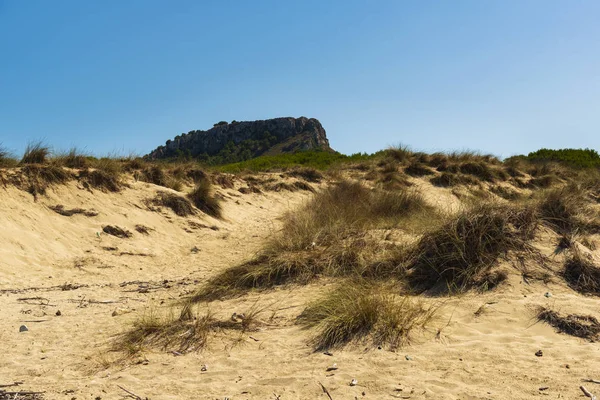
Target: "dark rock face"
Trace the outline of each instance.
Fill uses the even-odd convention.
[[[179,154],[184,153],[194,158],[203,155],[213,156],[219,153],[230,142],[236,145],[249,140],[260,140],[267,133],[276,138],[276,143],[261,153],[268,153],[272,150],[276,153],[292,152],[302,150],[322,150],[331,151],[325,130],[317,119],[302,117],[298,118],[286,117],[266,120],[248,121],[227,123],[223,122],[206,131],[193,131],[176,137],[172,140],[168,140],[164,146],[160,146],[146,156],[150,159],[158,159],[175,157]]]

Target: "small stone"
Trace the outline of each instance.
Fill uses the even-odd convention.
[[[19,329],[19,332],[25,332],[29,330],[26,325],[21,325]]]
[[[351,383],[350,381],[350,386],[355,386],[359,383],[358,382],[356,379],[352,379]]]
[[[405,359],[409,361],[413,360],[413,358],[411,356],[407,355],[406,354]]]
[[[539,391],[544,391],[550,388],[546,386],[545,387],[541,387],[540,386]]]
[[[201,367],[201,371],[204,372],[208,371],[207,370],[207,365],[202,365]]]
[[[335,362],[332,366],[328,367],[327,367],[326,371],[333,371],[338,369],[338,367],[336,363]]]
[[[534,354],[538,357],[542,357],[543,355],[543,354],[542,350],[539,350]]]
[[[553,295],[549,292],[547,292],[543,295],[547,298],[553,297],[551,296]]]
[[[60,310],[56,310],[58,311],[54,314],[57,316],[61,316],[62,314]]]

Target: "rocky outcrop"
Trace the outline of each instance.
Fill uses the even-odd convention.
[[[264,154],[273,154],[309,150],[322,150],[331,151],[325,130],[317,119],[301,117],[297,118],[288,117],[264,120],[237,122],[230,123],[222,122],[207,131],[198,130],[177,136],[172,140],[168,140],[164,146],[160,146],[145,157],[152,159],[159,159],[175,157],[183,154],[194,158],[217,155],[228,146],[228,147],[241,145],[252,148],[252,157]]]

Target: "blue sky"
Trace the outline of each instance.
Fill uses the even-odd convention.
[[[143,154],[182,132],[209,128],[218,121],[266,119],[281,116],[303,116],[319,118],[326,130],[332,147],[344,153],[372,152],[400,142],[423,151],[474,149],[504,157],[545,147],[600,147],[600,1],[540,0],[375,1],[335,0],[274,1],[41,0],[0,0],[0,143],[20,154],[28,141],[42,139],[58,150],[75,146],[97,154],[133,152]]]

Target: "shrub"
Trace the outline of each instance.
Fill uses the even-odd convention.
[[[482,283],[481,279],[496,264],[499,257],[507,255],[509,251],[524,251],[530,248],[526,242],[532,237],[537,225],[537,216],[533,207],[519,208],[507,205],[484,204],[475,206],[449,218],[440,228],[424,234],[416,246],[409,268],[409,279],[412,286],[421,289],[430,289],[443,284],[439,289],[459,292]]]
[[[50,148],[40,141],[38,142],[32,142],[28,143],[23,156],[20,162],[21,165],[32,164],[42,164],[46,163],[48,158],[50,154]]]
[[[370,337],[374,346],[388,346],[393,350],[407,343],[415,329],[424,327],[432,317],[435,311],[425,309],[421,304],[405,297],[401,298],[387,294],[379,287],[362,283],[351,282],[343,284],[335,290],[307,307],[298,318],[298,322],[302,325],[316,328],[317,332],[312,340],[315,350],[319,351],[342,346],[352,341],[358,341]]]
[[[600,156],[595,149],[562,149],[554,150],[543,148],[542,149],[532,152],[527,155],[527,160],[535,162],[561,162],[576,167],[583,168],[600,167]]]
[[[219,199],[212,194],[212,190],[210,182],[207,180],[201,180],[196,186],[192,192],[188,194],[188,197],[197,208],[203,212],[215,218],[222,218],[222,207]]]

